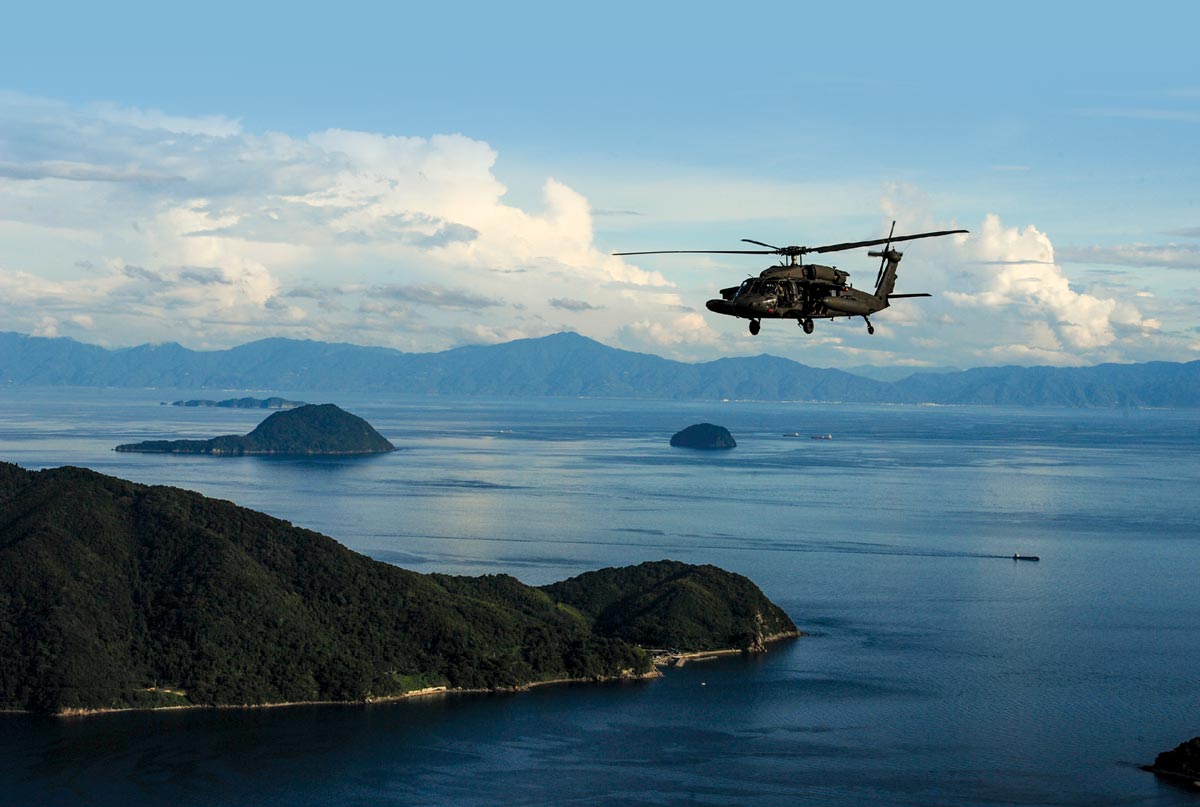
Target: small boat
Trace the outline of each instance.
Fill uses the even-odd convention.
[[[810,435],[810,439],[821,440],[832,440],[832,434],[817,434],[815,435]]]
[[[1014,561],[1040,561],[1040,557],[1035,555],[1028,555],[1014,554],[1012,557]]]
[[[797,438],[801,436],[799,432],[790,432],[788,433],[783,433],[782,436],[788,438]]]

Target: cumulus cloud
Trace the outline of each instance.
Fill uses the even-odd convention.
[[[685,358],[693,356],[695,347],[717,344],[719,336],[699,313],[688,313],[656,320],[641,320],[624,325],[618,333],[620,342],[626,347],[637,350],[646,350],[674,357]]]
[[[1079,363],[1080,357],[1115,343],[1120,329],[1146,330],[1154,327],[1132,305],[1119,305],[1117,300],[1077,291],[1056,261],[1055,250],[1048,236],[1031,225],[1023,228],[1005,226],[997,215],[989,215],[975,234],[955,245],[955,252],[990,270],[979,275],[971,291],[946,291],[946,298],[959,307],[991,310],[1020,325],[1021,341],[989,347],[991,355],[1028,360],[1034,358],[1056,364]]]
[[[37,336],[51,338],[59,336],[59,321],[53,317],[47,316],[42,316],[35,327],[32,330],[32,335]]]
[[[889,187],[882,201],[884,232],[895,217],[898,233],[966,227],[970,234],[910,242],[901,250],[906,254],[899,268],[898,292],[932,292],[932,298],[898,301],[872,319],[878,325],[889,323],[898,326],[890,333],[879,329],[872,339],[898,355],[924,355],[927,349],[939,352],[938,363],[972,366],[1001,363],[1075,365],[1112,361],[1150,360],[1170,355],[1186,355],[1186,337],[1163,323],[1184,320],[1174,306],[1186,306],[1185,294],[1150,300],[1137,294],[1146,288],[1146,277],[1132,278],[1127,272],[1072,271],[1047,231],[1031,224],[1012,225],[993,213],[978,222],[949,221],[935,214],[933,201],[912,186]]]
[[[7,248],[0,258],[0,312],[14,328],[70,331],[86,320],[100,340],[113,344],[174,339],[198,346],[221,346],[283,328],[311,335],[437,349],[468,339],[491,340],[515,330],[506,320],[519,310],[530,324],[516,330],[545,332],[554,310],[592,310],[589,336],[612,339],[627,315],[653,322],[682,303],[674,287],[660,273],[643,269],[595,248],[592,207],[582,193],[551,177],[543,181],[541,206],[530,210],[507,202],[507,189],[492,171],[498,155],[487,143],[455,133],[413,137],[333,128],[303,136],[247,131],[238,119],[223,115],[190,116],[108,105],[78,106],[0,93],[0,231]],[[437,318],[421,316],[430,306],[440,312]],[[590,309],[568,307],[585,300]]]

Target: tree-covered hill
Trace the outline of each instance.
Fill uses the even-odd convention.
[[[603,569],[543,587],[555,600],[575,608],[591,620],[593,630],[600,635],[622,639],[644,647],[696,651],[723,648],[761,648],[772,637],[796,632],[796,626],[784,611],[769,600],[749,579],[709,565],[696,566],[667,560],[635,566]]]
[[[506,575],[471,578],[418,574],[356,554],[327,537],[233,504],[175,488],[140,485],[75,467],[32,472],[0,462],[0,707],[50,711],[136,706],[241,704],[354,699],[394,695],[426,686],[498,688],[563,677],[586,678],[644,673],[651,663],[637,642],[678,646],[755,645],[760,616],[776,612],[749,581],[713,568],[664,562],[581,577],[555,587],[531,588]],[[707,625],[692,612],[697,607],[713,608],[720,618]]]
[[[115,450],[125,452],[222,454],[231,455],[260,454],[369,454],[393,451],[395,447],[378,433],[366,420],[347,412],[332,404],[305,405],[272,414],[246,436],[228,435],[205,440],[148,441],[117,446]]]

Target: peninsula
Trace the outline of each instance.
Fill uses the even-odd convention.
[[[797,634],[794,623],[747,578],[712,567],[665,561],[595,571],[549,586],[534,588],[506,575],[471,577],[416,573],[360,555],[321,535],[258,512],[177,488],[141,485],[73,466],[34,472],[0,462],[0,708],[57,713],[176,706],[261,705],[289,702],[362,701],[436,690],[512,690],[541,682],[642,676],[653,672],[650,648],[759,650],[774,637]]]
[[[230,455],[268,454],[315,455],[375,454],[395,451],[395,446],[384,438],[366,421],[331,404],[305,405],[272,414],[250,433],[244,436],[230,435],[204,440],[161,440],[119,445],[115,450],[121,452]]]

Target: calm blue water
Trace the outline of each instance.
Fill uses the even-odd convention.
[[[237,502],[332,535],[354,549],[422,572],[509,573],[537,585],[594,568],[666,557],[715,564],[749,575],[811,635],[758,657],[692,664],[651,683],[547,688],[516,696],[462,696],[390,705],[108,715],[79,721],[0,714],[0,802],[16,804],[665,804],[1194,805],[1196,799],[1135,767],[1200,731],[1200,413],[735,403],[694,404],[584,400],[492,401],[358,396],[334,401],[369,420],[402,450],[386,456],[348,459],[165,457],[111,452],[119,442],[246,432],[266,413],[163,407],[159,400],[231,396],[208,391],[0,390],[0,458],[32,468],[76,464],[137,481],[178,485]],[[670,433],[704,419],[730,428],[740,446],[715,455],[668,448]],[[1037,565],[998,558],[1016,552],[1041,555]],[[782,438],[793,432],[833,434],[831,441]],[[324,403],[319,394],[284,391],[285,396]]]

